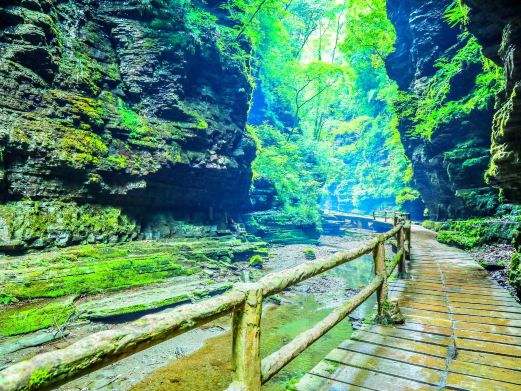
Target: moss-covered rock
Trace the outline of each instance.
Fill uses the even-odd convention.
[[[245,242],[234,237],[201,239],[181,238],[165,241],[139,241],[117,245],[109,244],[100,244],[75,246],[56,251],[35,253],[23,256],[9,258],[3,262],[0,277],[1,294],[3,298],[29,299],[47,297],[57,297],[73,294],[92,294],[152,284],[178,276],[187,276],[198,272],[205,265],[219,265],[223,262],[248,260],[253,256],[266,254],[262,242]]]
[[[521,252],[517,251],[519,252],[514,253],[511,259],[509,274],[508,279],[509,283],[516,289],[519,296],[521,293]]]
[[[149,212],[150,208],[171,209],[235,211],[247,204],[255,146],[245,130],[251,92],[249,43],[245,39],[235,40],[224,11],[216,11],[204,2],[174,0],[150,1],[127,0],[18,2],[9,0],[0,9],[0,45],[3,49],[0,73],[0,202],[24,199],[60,201],[109,205]],[[44,238],[42,246],[54,244]],[[78,208],[89,216],[92,211]]]
[[[267,242],[277,244],[295,244],[300,243],[311,244],[315,244],[320,235],[320,231],[315,222],[305,222],[297,221],[294,216],[290,216],[282,210],[278,209],[254,212],[243,215],[245,225],[248,231],[260,237]]]
[[[45,301],[37,301],[33,303],[21,306],[16,306],[0,308],[0,333],[3,337],[14,335],[28,333],[34,331],[51,327],[58,327],[67,321],[74,312],[73,303],[76,297],[76,295],[62,298]]]
[[[501,218],[480,218],[465,220],[451,220],[444,222],[438,222],[426,221],[423,223],[424,227],[437,231],[438,233],[437,239],[442,243],[462,248],[468,249],[485,244],[500,243],[510,244],[516,232],[521,226],[521,221],[518,216],[508,216]]]
[[[16,251],[57,246],[62,247],[81,243],[108,242],[113,243],[130,240],[136,238],[139,232],[139,224],[117,208],[105,206],[87,205],[78,205],[72,202],[51,201],[47,202],[20,201],[0,205],[0,250],[7,251]]]
[[[511,285],[515,288],[517,292],[519,297],[521,297],[521,229],[517,229],[519,230],[514,234],[514,240],[513,240],[516,251],[512,256],[511,260],[509,273],[508,280]]]
[[[460,220],[448,221],[444,223],[426,224],[439,232],[438,237],[439,242],[462,248],[471,248],[485,244],[496,243],[505,243],[510,244],[515,233],[521,226],[521,221],[502,219],[478,218],[480,219]]]

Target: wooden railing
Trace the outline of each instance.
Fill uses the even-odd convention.
[[[257,391],[267,381],[308,347],[345,318],[375,292],[377,292],[378,314],[383,314],[388,292],[387,280],[398,265],[399,277],[406,274],[406,257],[410,251],[410,221],[400,215],[396,215],[394,227],[387,232],[371,239],[360,248],[335,254],[327,258],[310,261],[286,270],[267,275],[254,283],[237,284],[231,291],[199,303],[181,306],[177,310],[148,315],[123,327],[95,333],[80,340],[63,349],[40,354],[28,360],[20,362],[0,371],[0,389],[4,391],[36,389],[46,389],[59,385],[209,322],[226,314],[232,313],[232,357],[233,381],[228,390],[240,390]],[[261,360],[260,353],[260,329],[263,299],[280,292],[291,286],[358,258],[372,252],[375,268],[375,276],[369,284],[347,302],[334,310],[315,326],[299,335],[279,350]],[[385,241],[391,241],[396,252],[388,266],[385,260]]]
[[[410,220],[410,214],[405,212],[399,212],[387,210],[377,210],[373,211],[373,219],[382,218],[383,218],[386,223],[388,219],[391,221],[395,221],[395,219],[401,219]]]

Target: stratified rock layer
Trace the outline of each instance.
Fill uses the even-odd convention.
[[[497,192],[484,182],[484,173],[488,167],[490,159],[490,132],[492,121],[492,107],[486,110],[473,110],[468,116],[461,116],[437,127],[430,140],[411,133],[411,124],[404,120],[400,121],[399,128],[406,153],[412,161],[416,185],[432,219],[492,214],[497,204]],[[388,57],[386,64],[390,77],[396,81],[401,89],[414,94],[421,94],[429,80],[436,72],[435,61],[442,57],[453,57],[464,43],[458,40],[459,29],[450,27],[443,19],[444,10],[453,2],[449,0],[434,1],[418,0],[389,0],[387,4],[388,14],[396,29],[397,39],[395,52]],[[472,80],[483,70],[478,66],[470,65],[451,80],[451,96],[457,99],[468,94],[473,86]]]
[[[480,0],[464,0],[471,8],[469,28],[483,46],[484,54],[500,65],[504,67],[506,82],[505,89],[498,96],[492,132],[492,163],[488,175],[490,182],[504,190],[505,199],[510,202],[521,203],[521,197],[521,3],[516,0],[498,0],[494,1]]]
[[[244,132],[252,89],[247,56],[240,57],[237,44],[227,37],[227,27],[202,5],[194,5],[184,1],[94,0],[61,1],[57,0],[3,0],[0,9],[0,173],[1,201],[25,199],[70,201],[123,207],[188,209],[195,210],[237,210],[247,203],[251,174],[250,164],[256,153],[253,144]]]

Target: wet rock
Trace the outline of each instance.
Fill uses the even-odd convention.
[[[375,322],[384,325],[390,325],[403,324],[405,321],[405,317],[401,314],[397,299],[388,299],[382,304],[383,309],[382,314],[376,314],[373,320]]]
[[[494,109],[490,106],[482,110],[474,109],[467,115],[461,115],[444,124],[440,124],[429,139],[412,134],[410,121],[405,118],[400,120],[399,129],[406,153],[412,161],[415,184],[432,219],[436,220],[459,217],[487,215],[493,214],[498,204],[498,191],[485,183],[484,176],[490,161],[490,133]],[[443,14],[452,1],[389,0],[387,4],[388,15],[395,26],[397,35],[396,50],[386,59],[386,65],[389,76],[398,83],[400,89],[413,94],[420,94],[429,80],[436,72],[435,61],[445,56],[452,58],[466,43],[459,38],[460,31],[458,27],[452,28],[444,21]],[[473,64],[467,66],[451,80],[450,100],[456,100],[470,93],[473,87],[475,78],[482,70],[480,65]]]
[[[16,201],[21,199],[107,205],[135,215],[141,223],[152,213],[168,213],[174,210],[209,213],[210,209],[221,216],[247,207],[255,147],[245,128],[252,89],[248,59],[226,42],[226,15],[218,9],[218,20],[205,12],[213,10],[191,2],[177,2],[172,6],[157,1],[152,9],[143,2],[130,0],[70,1],[26,1],[4,1],[0,10],[0,45],[3,51],[0,74],[0,201]],[[167,223],[157,230],[151,221],[145,235],[164,237],[173,229]],[[60,245],[72,239],[57,235],[56,243],[39,242],[37,246]],[[74,236],[98,240],[97,234],[75,232]],[[187,20],[194,15],[206,23],[193,24]],[[110,241],[122,240],[118,235],[110,235]],[[248,41],[238,42],[248,52]]]
[[[483,46],[484,54],[497,64],[503,66],[506,82],[505,89],[498,94],[492,132],[492,163],[488,175],[490,182],[504,190],[504,196],[506,201],[517,203],[521,202],[521,105],[521,4],[514,0],[500,0],[496,1],[476,0],[463,0],[471,7],[469,28]]]
[[[94,320],[118,317],[125,315],[133,315],[133,317],[138,317],[153,310],[158,310],[166,308],[188,303],[222,293],[232,288],[232,283],[221,283],[202,286],[200,282],[196,281],[190,281],[184,284],[177,283],[176,286],[169,285],[159,288],[144,289],[133,292],[123,292],[89,300],[81,304],[77,309],[80,317]]]

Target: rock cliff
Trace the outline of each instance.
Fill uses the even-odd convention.
[[[490,162],[490,131],[493,113],[493,100],[487,107],[483,109],[472,109],[468,115],[459,115],[437,126],[430,137],[422,137],[411,132],[412,124],[405,118],[400,119],[399,128],[406,152],[413,164],[416,185],[432,219],[439,219],[488,214],[492,213],[497,205],[497,192],[484,182],[484,174]],[[397,36],[396,51],[387,58],[386,65],[390,77],[396,81],[400,89],[414,95],[420,95],[437,70],[436,63],[440,58],[453,58],[466,43],[460,37],[461,30],[457,27],[451,28],[442,16],[452,0],[433,1],[427,0],[387,0],[388,15],[395,27]],[[468,94],[473,89],[476,76],[483,70],[479,64],[468,64],[451,80],[449,98],[455,101]]]
[[[247,205],[255,147],[245,128],[252,90],[247,41],[237,42],[219,5],[220,1],[202,2],[178,0],[4,0],[0,6],[0,202],[7,203],[10,209],[0,214],[7,229],[0,242],[14,239],[21,228],[8,218],[20,200],[68,203],[83,205],[96,204],[118,208],[131,213],[139,222],[152,211],[175,210],[200,211],[211,214],[238,210]],[[127,233],[117,240],[133,236]]]
[[[469,29],[476,36],[483,47],[484,54],[499,65],[503,66],[506,82],[504,90],[498,94],[495,114],[492,131],[492,162],[491,167],[487,174],[491,183],[503,189],[506,201],[521,203],[521,3],[514,0],[499,0],[495,1],[475,0],[465,0],[466,4],[470,6]]]

